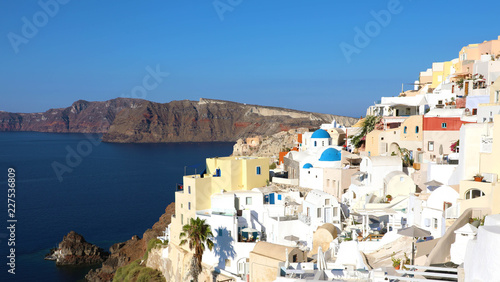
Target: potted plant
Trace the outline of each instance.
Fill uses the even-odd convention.
[[[482,182],[483,178],[483,176],[479,173],[478,173],[474,176],[474,180],[478,182]]]
[[[403,264],[403,269],[408,270],[408,267],[407,269],[406,265],[410,265],[411,261],[410,263],[410,258],[408,256],[406,252],[404,252],[404,256],[405,258]]]
[[[392,196],[390,195],[386,195],[386,202],[388,203],[392,201]]]
[[[392,254],[391,259],[393,263],[393,267],[397,270],[401,269],[400,268],[401,263],[402,259],[400,258],[396,258],[394,257],[395,253],[393,251],[393,256]]]

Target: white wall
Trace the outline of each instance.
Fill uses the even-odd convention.
[[[458,165],[454,165],[444,164],[444,165],[433,163],[428,163],[427,176],[427,181],[435,180],[440,182],[444,184],[445,185],[458,185],[459,183],[460,182],[456,182],[456,179],[452,177],[452,176]]]
[[[443,212],[442,209],[440,210],[433,209],[428,207],[424,207],[422,211],[422,220],[420,226],[422,228],[429,231],[434,238],[440,238],[445,232],[445,220],[443,216]],[[435,227],[435,220],[437,220],[437,227]]]

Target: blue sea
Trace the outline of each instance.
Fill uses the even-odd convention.
[[[181,183],[184,173],[202,172],[205,167],[204,162],[206,157],[226,156],[232,153],[232,143],[117,144],[100,142],[99,135],[41,133],[28,132],[0,132],[0,204],[0,272],[0,281],[77,281],[83,279],[89,268],[73,267],[56,267],[54,261],[45,261],[43,256],[55,247],[69,231],[73,230],[83,235],[86,240],[107,250],[112,244],[128,240],[134,235],[140,236],[158,220],[169,203],[174,202],[175,183]],[[8,168],[15,169],[15,218],[8,218]],[[7,273],[10,251],[8,239],[15,234],[15,274]],[[11,223],[9,219],[17,220],[13,235],[7,228]]]

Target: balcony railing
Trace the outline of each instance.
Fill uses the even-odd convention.
[[[311,217],[305,214],[299,214],[298,219],[308,225],[312,224],[311,223]]]

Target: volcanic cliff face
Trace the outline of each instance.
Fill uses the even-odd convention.
[[[68,108],[52,109],[42,113],[33,113],[29,114],[0,112],[0,131],[32,131],[65,133],[69,132],[78,133],[104,133],[103,141],[128,143],[137,142],[197,142],[220,141],[236,141],[237,139],[257,135],[267,136],[278,132],[300,127],[311,128],[317,127],[323,123],[330,123],[334,117],[338,123],[349,126],[357,122],[356,118],[313,113],[272,107],[249,105],[226,101],[205,99],[198,101],[173,101],[169,103],[161,104],[138,99],[118,98],[102,102],[91,102],[80,100]]]
[[[268,135],[293,128],[304,127],[310,128],[317,127],[323,123],[330,123],[334,117],[339,123],[349,126],[353,124],[358,120],[354,118],[321,114],[271,107],[249,105],[226,101],[205,99],[198,101],[174,101],[164,104],[146,102],[135,108],[124,109],[116,117],[108,132],[103,137],[103,141],[112,142],[179,142],[228,141],[235,141],[240,138],[256,135]]]
[[[117,113],[126,108],[132,108],[136,107],[144,102],[144,100],[134,99],[117,98],[112,100],[101,102],[90,102],[82,100],[76,101],[70,107],[57,109],[51,109],[43,113],[16,113],[0,112],[0,131],[31,131],[44,132],[67,133],[103,133],[107,132]]]

